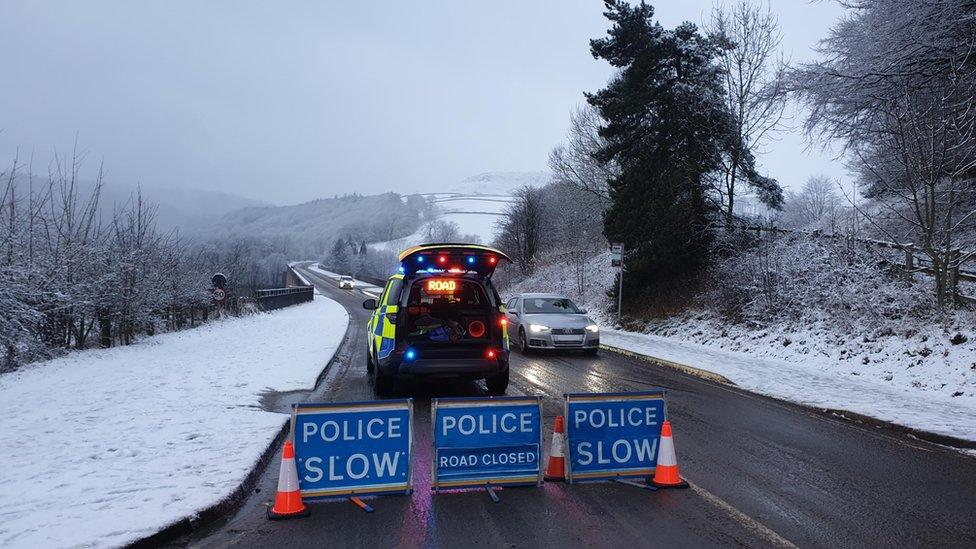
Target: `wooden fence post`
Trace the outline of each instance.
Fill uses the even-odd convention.
[[[956,249],[951,251],[950,258],[950,262],[949,266],[950,270],[950,284],[952,299],[954,304],[959,304],[960,302],[959,291],[958,286],[960,267],[961,250]]]
[[[910,243],[904,246],[905,256],[905,270],[908,280],[913,280],[914,262],[914,243]]]

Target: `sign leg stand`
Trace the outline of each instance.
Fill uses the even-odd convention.
[[[652,491],[656,491],[659,489],[652,485],[626,479],[621,479],[617,478],[619,479],[614,479],[615,482],[635,487]]]
[[[369,505],[359,497],[352,496],[347,499],[361,509],[367,513],[371,513],[374,512],[374,508]]]
[[[500,503],[500,499],[495,490],[491,485],[487,485],[486,488],[487,493],[494,503]]]

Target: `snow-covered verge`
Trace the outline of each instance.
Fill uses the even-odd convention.
[[[846,318],[842,323],[827,315],[817,319],[816,311],[792,321],[778,317],[764,323],[755,321],[733,322],[710,307],[701,306],[669,318],[630,322],[631,332],[604,329],[602,340],[605,344],[719,373],[744,388],[774,397],[819,407],[846,410],[922,430],[976,441],[976,314],[961,310],[942,320],[907,319],[859,325]],[[551,291],[564,293],[590,309],[590,314],[605,326],[613,325],[612,304],[606,292],[614,283],[607,253],[590,258],[583,267],[584,289],[578,292],[576,265],[565,262],[549,262],[532,276],[505,288],[503,297],[530,291]],[[861,296],[860,303],[872,301]],[[625,294],[630,289],[625,278]]]
[[[957,397],[941,392],[922,391],[900,379],[887,381],[882,377],[858,374],[829,357],[816,358],[795,362],[759,357],[754,354],[724,350],[669,337],[605,329],[601,336],[601,343],[637,353],[689,365],[722,375],[743,388],[754,392],[811,406],[854,412],[920,430],[976,441],[976,401],[971,380],[967,384],[968,392]],[[929,382],[941,384],[953,376],[929,370]]]
[[[216,321],[193,330],[160,335],[127,347],[77,352],[58,359],[33,364],[0,378],[0,547],[100,547],[124,545],[154,533],[229,496],[245,478],[289,417],[260,409],[261,393],[311,388],[341,342],[349,317],[338,303],[316,295],[315,301],[266,314]]]

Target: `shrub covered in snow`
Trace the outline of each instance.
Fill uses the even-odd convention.
[[[931,292],[921,280],[910,280],[892,258],[889,250],[861,243],[827,237],[811,237],[806,235],[764,233],[761,238],[744,244],[748,236],[732,236],[740,250],[714,263],[707,274],[703,302],[705,307],[721,313],[729,320],[759,323],[773,323],[815,321],[834,324],[841,331],[900,327],[909,319],[931,318],[937,308]]]

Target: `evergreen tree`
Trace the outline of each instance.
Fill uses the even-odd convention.
[[[334,242],[330,252],[328,260],[323,263],[329,266],[340,274],[346,274],[350,271],[352,262],[350,257],[348,244],[340,237]]]
[[[603,90],[586,96],[605,122],[598,130],[606,145],[594,154],[598,161],[619,165],[619,173],[609,180],[610,206],[604,216],[604,233],[610,241],[622,241],[627,247],[627,272],[643,283],[675,279],[686,280],[703,266],[711,236],[708,222],[716,207],[707,197],[707,176],[719,168],[722,149],[727,144],[731,119],[723,104],[721,70],[716,62],[717,44],[699,33],[696,26],[687,22],[669,31],[653,21],[653,7],[644,3],[632,6],[622,0],[605,0],[607,18],[613,23],[605,38],[591,40],[591,52],[620,70]]]

